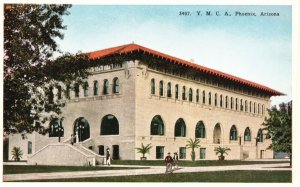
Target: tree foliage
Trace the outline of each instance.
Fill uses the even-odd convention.
[[[150,143],[145,146],[144,146],[142,142],[141,146],[142,147],[136,148],[138,153],[141,153],[143,156],[144,158],[146,153],[150,153],[150,150],[152,147],[151,143]]]
[[[284,103],[280,104],[278,109],[276,106],[274,106],[268,110],[269,117],[265,119],[264,123],[263,124],[265,127],[266,132],[267,130],[266,138],[272,140],[272,142],[268,148],[273,150],[277,152],[282,152],[291,153],[292,151],[292,107],[291,102],[287,104]]]
[[[5,4],[4,7],[4,114],[4,133],[8,134],[13,133],[30,133],[34,131],[45,134],[48,128],[44,126],[45,122],[50,120],[56,117],[61,118],[61,107],[65,107],[65,103],[57,101],[52,98],[53,89],[60,86],[64,92],[66,83],[70,83],[73,81],[79,81],[88,77],[88,63],[81,63],[87,60],[87,55],[83,54],[78,54],[74,55],[68,54],[62,54],[59,50],[55,38],[63,39],[63,35],[62,30],[66,29],[62,17],[69,14],[68,10],[72,5],[54,5],[24,4]],[[61,56],[55,59],[53,54],[58,52]]]
[[[219,153],[219,157],[220,155],[221,157],[225,155],[224,154],[228,155],[228,153],[227,152],[231,150],[231,149],[227,147],[223,147],[220,146],[216,147],[215,146],[214,150],[217,156]]]
[[[21,147],[13,147],[12,152],[11,150],[12,155],[12,159],[15,161],[20,161],[22,157],[23,153],[21,149],[19,148]]]
[[[200,141],[201,140],[197,139],[194,140],[190,138],[187,142],[186,147],[191,149],[191,157],[192,161],[195,161],[195,151],[194,151],[195,149],[200,147]]]

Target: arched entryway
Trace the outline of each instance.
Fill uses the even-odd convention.
[[[84,117],[80,117],[75,120],[74,125],[73,133],[77,139],[77,136],[75,135],[78,135],[78,141],[81,142],[89,138],[90,136],[90,127],[88,122]],[[76,141],[77,143],[77,140]]]
[[[221,131],[221,127],[219,123],[217,123],[214,128],[213,139],[213,143],[216,144],[220,144],[221,142],[221,136],[222,132]]]

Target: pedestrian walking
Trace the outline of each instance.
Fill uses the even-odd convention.
[[[170,151],[167,156],[165,158],[166,168],[166,172],[164,173],[168,173],[168,172],[172,173],[173,172],[172,169],[173,160],[171,156],[170,155]]]
[[[110,157],[110,152],[108,147],[106,150],[106,163],[109,167],[110,166],[110,162],[111,158]]]
[[[178,164],[179,160],[177,152],[175,152],[173,158],[174,163],[173,161],[174,164],[174,168],[178,168]]]

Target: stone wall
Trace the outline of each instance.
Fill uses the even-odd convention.
[[[264,98],[256,97],[229,90],[223,89],[213,86],[179,77],[169,75],[153,70],[148,69],[145,74],[145,67],[142,63],[137,69],[136,92],[136,146],[139,147],[141,143],[147,144],[150,143],[153,145],[150,155],[146,155],[150,159],[156,159],[155,146],[164,146],[165,157],[167,152],[179,152],[179,147],[185,147],[186,143],[189,138],[195,139],[195,130],[197,122],[203,120],[206,130],[206,138],[200,138],[201,148],[206,148],[206,159],[218,159],[213,150],[215,147],[220,145],[229,147],[232,149],[227,157],[231,159],[241,159],[244,151],[249,156],[246,158],[259,158],[255,139],[258,131],[262,126],[266,112],[258,114],[250,113],[248,108],[248,112],[240,111],[240,105],[237,110],[229,109],[220,106],[218,97],[218,105],[214,106],[214,94],[237,98],[257,103],[263,104],[265,109],[269,107],[270,100]],[[150,135],[150,126],[152,119],[156,114],[161,116],[165,126],[165,134],[162,136],[156,135]],[[186,126],[186,137],[174,137],[175,122],[180,118],[184,119]],[[237,127],[238,136],[241,136],[241,146],[238,141],[230,141],[229,135],[232,124]],[[214,131],[214,126],[219,123],[221,130],[220,144],[213,143]],[[186,86],[186,95],[188,98],[188,89],[193,88],[193,101],[182,100],[182,86]],[[202,104],[202,93],[198,103],[196,101],[196,89],[200,89],[200,94],[205,89],[206,95],[206,103]],[[244,131],[249,126],[251,133],[251,142],[243,140]],[[171,81],[172,89],[172,98],[167,98],[167,83]],[[164,92],[163,96],[159,96],[159,80],[163,80],[164,86]],[[151,94],[151,79],[155,78],[155,95]],[[259,146],[259,150],[265,150],[270,141],[264,140],[263,144]],[[179,99],[175,99],[175,84],[179,84]],[[208,105],[208,93],[212,92],[212,104]],[[196,159],[200,159],[200,151],[198,147],[196,151]],[[190,159],[190,150],[186,150],[186,159]],[[272,158],[270,153],[264,155],[264,158]],[[141,156],[137,154],[135,160]]]

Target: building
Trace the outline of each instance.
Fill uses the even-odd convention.
[[[134,44],[130,44],[89,53],[90,60],[101,65],[91,69],[92,74],[82,86],[77,83],[67,86],[69,100],[63,110],[64,121],[54,120],[49,123],[50,132],[45,137],[36,133],[28,135],[25,140],[19,135],[10,136],[9,149],[15,146],[21,147],[24,153],[23,159],[27,160],[31,164],[52,164],[81,165],[87,163],[91,164],[103,163],[106,148],[110,148],[113,159],[138,160],[142,155],[138,153],[135,148],[151,143],[152,147],[150,154],[146,154],[147,159],[163,159],[168,152],[178,152],[180,158],[189,160],[191,150],[186,148],[187,140],[199,138],[201,147],[196,150],[196,160],[203,159],[213,160],[218,158],[214,151],[217,146],[227,147],[231,149],[225,159],[248,159],[273,158],[273,152],[266,149],[270,143],[264,136],[262,124],[267,114],[266,110],[270,105],[270,97],[283,95],[282,93],[262,85],[180,59]],[[65,100],[58,88],[52,91],[56,99]],[[70,142],[71,133],[80,141],[71,147]]]

